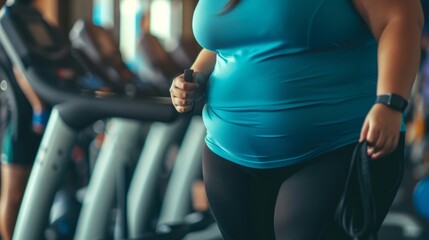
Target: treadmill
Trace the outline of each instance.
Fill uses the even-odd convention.
[[[144,146],[131,179],[127,197],[124,197],[125,203],[119,214],[122,218],[121,224],[115,224],[114,239],[130,238],[135,239],[142,239],[161,238],[164,232],[165,239],[193,239],[197,240],[210,239],[219,239],[220,234],[209,211],[203,212],[194,212],[190,209],[191,199],[191,188],[194,181],[201,173],[201,161],[203,140],[205,135],[205,129],[201,117],[197,114],[191,117],[182,118],[173,124],[157,122],[151,124]],[[90,196],[86,197],[80,214],[75,236],[75,239],[100,239],[107,230],[104,219],[108,218],[108,212],[112,205],[113,188],[105,182],[112,181],[112,177],[120,168],[120,160],[124,159],[122,152],[127,152],[127,142],[134,142],[133,138],[137,129],[133,130],[129,127],[120,126],[109,131],[96,165],[88,187]],[[128,79],[127,74],[120,76],[124,71],[124,66],[117,44],[107,30],[97,26],[88,21],[78,20],[74,25],[69,35],[72,46],[84,56],[92,61],[92,65],[97,65],[98,69],[104,69],[119,81],[123,79]],[[169,177],[164,198],[160,201],[161,207],[159,214],[152,212],[159,206],[156,202],[156,190],[159,185],[159,180],[169,147],[177,143],[183,139]],[[202,106],[197,106],[195,113],[199,111]],[[120,120],[115,120],[115,124],[120,124]],[[159,232],[154,234],[154,229]],[[166,83],[160,82],[161,86]],[[182,67],[188,68],[190,65]]]
[[[158,208],[156,200],[162,172],[169,149],[174,145],[179,145],[187,128],[190,118],[180,118],[173,123],[151,122],[145,142],[130,182],[130,190],[121,196],[125,200],[119,212],[119,221],[114,225],[114,239],[123,239],[127,237],[138,237],[135,233],[137,229],[142,233],[150,232],[149,223],[156,213],[152,210]],[[141,122],[133,122],[123,119],[113,119],[108,122],[111,127],[107,134],[92,174],[79,216],[74,239],[99,239],[106,236],[109,228],[106,222],[113,207],[115,194],[119,190],[115,185],[115,178],[123,168],[130,160],[128,154],[130,150],[138,141],[141,125],[146,124]],[[128,70],[123,62],[117,45],[108,31],[85,20],[78,20],[70,31],[69,38],[74,51],[78,51],[81,57],[89,60],[88,67],[97,72],[104,72],[104,78],[109,78],[120,85],[128,85],[135,81],[144,83],[144,90],[154,82],[145,82],[139,79]],[[164,93],[159,88],[160,94],[169,95],[168,91]],[[137,94],[143,90],[141,88],[136,90]],[[161,87],[166,83],[160,82]],[[152,89],[159,86],[155,85]]]
[[[149,94],[161,96],[169,96],[169,92],[161,88],[161,85],[168,84],[164,82],[156,82],[140,78],[129,69],[124,62],[119,48],[119,44],[111,33],[107,30],[94,24],[88,20],[80,19],[73,26],[69,34],[69,38],[73,49],[82,59],[89,68],[94,71],[97,75],[114,83],[123,89],[128,96],[143,95]]]
[[[0,10],[0,42],[14,65],[21,70],[38,95],[47,103],[53,107],[26,189],[14,233],[14,239],[19,240],[42,239],[44,229],[47,225],[49,211],[53,201],[54,195],[61,182],[68,163],[68,154],[80,130],[100,119],[116,117],[142,121],[173,122],[178,116],[168,97],[158,97],[150,94],[131,97],[122,89],[105,79],[101,79],[90,72],[78,57],[73,53],[67,40],[61,37],[60,33],[46,22],[38,11],[30,5],[30,0],[10,1]]]
[[[205,134],[205,129],[200,116],[196,115],[191,118],[184,118],[172,124],[166,123],[152,123],[144,146],[134,171],[130,184],[125,205],[120,228],[115,227],[114,239],[123,239],[127,237],[135,239],[156,237],[151,231],[155,228],[162,232],[176,231],[169,235],[170,239],[190,239],[200,240],[205,239],[219,239],[220,234],[209,211],[205,212],[194,212],[190,209],[191,197],[191,189],[193,182],[201,173],[201,161],[203,141]],[[113,191],[112,184],[103,184],[109,181],[112,182],[112,178],[119,169],[120,162],[125,158],[121,152],[126,152],[129,145],[124,143],[132,143],[136,130],[122,126],[111,130],[102,149],[89,185],[89,195],[85,200],[80,215],[76,231],[75,239],[98,239],[103,236],[107,228],[105,220],[112,205]],[[73,48],[79,51],[82,56],[91,60],[92,64],[103,70],[119,81],[127,79],[126,74],[120,77],[124,67],[117,45],[108,31],[86,20],[78,20],[74,25],[69,35]],[[166,188],[165,196],[161,201],[161,211],[158,216],[154,216],[153,209],[157,207],[155,203],[156,188],[159,184],[159,178],[169,147],[183,138],[182,142]],[[157,221],[156,226],[150,226],[155,217]],[[189,123],[186,133],[182,132]],[[120,124],[120,120],[115,120],[115,124]],[[131,130],[125,134],[126,129]],[[160,82],[161,86],[166,83]],[[203,107],[198,105],[197,109]],[[117,133],[112,132],[116,129]]]

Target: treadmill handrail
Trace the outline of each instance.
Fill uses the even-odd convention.
[[[38,55],[26,46],[26,42],[22,39],[24,36],[23,31],[31,31],[24,26],[20,27],[25,30],[15,29],[20,26],[11,23],[14,18],[20,18],[12,14],[28,13],[35,14],[33,18],[44,23],[31,23],[34,24],[43,24],[47,29],[47,33],[54,35],[59,35],[43,18],[38,11],[29,6],[29,10],[21,10],[27,6],[18,6],[14,5],[12,6],[3,8],[0,15],[0,32],[1,36],[0,40],[13,63],[23,72],[30,84],[39,96],[49,104],[54,105],[61,104],[62,108],[61,112],[63,120],[75,128],[79,128],[88,124],[98,119],[112,117],[121,117],[140,120],[161,121],[172,121],[176,118],[178,114],[174,109],[169,97],[151,97],[133,98],[127,97],[121,93],[113,93],[101,91],[97,95],[97,91],[89,88],[86,95],[82,95],[81,90],[59,88],[53,84],[57,77],[55,70],[55,65],[47,65],[46,68],[41,68],[30,58],[25,56]],[[80,77],[85,77],[85,69],[81,69],[80,63],[70,55],[70,59],[65,59],[64,64],[71,69],[76,69],[76,74],[81,74]],[[53,35],[52,39],[54,45],[57,43]],[[13,8],[20,7],[19,11],[14,11]],[[26,16],[23,21],[33,16]],[[59,42],[65,46],[66,42]],[[61,46],[54,49],[63,49]],[[64,84],[69,82],[65,79]],[[7,32],[5,28],[10,28]],[[45,80],[49,78],[50,82]]]

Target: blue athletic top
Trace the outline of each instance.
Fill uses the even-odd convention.
[[[351,0],[242,0],[231,12],[220,14],[227,0],[200,0],[194,12],[193,27],[195,37],[202,46],[217,53],[216,63],[208,84],[207,101],[203,113],[203,119],[207,129],[206,143],[213,152],[224,158],[244,166],[256,168],[269,168],[286,166],[358,141],[364,119],[375,101],[377,72],[377,44],[368,27],[355,9]]]

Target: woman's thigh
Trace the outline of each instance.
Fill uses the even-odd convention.
[[[206,191],[210,207],[225,240],[275,240],[273,222],[274,208],[278,187],[265,183],[257,173],[259,171],[255,169],[255,174],[252,173],[253,169],[249,169],[235,164],[216,155],[205,147],[203,161],[203,174],[206,187]]]
[[[223,159],[205,148],[204,153],[203,169],[209,203],[224,237],[226,240],[237,239],[287,240],[292,239],[348,239],[344,233],[334,221],[334,213],[344,186],[347,172],[354,145],[349,145],[295,166],[269,170],[258,170],[242,167]],[[374,177],[374,190],[376,194],[378,215],[380,219],[379,225],[386,214],[396,192],[400,177],[400,172],[392,160],[401,161],[401,143],[397,151],[387,158],[372,163],[372,173]]]
[[[353,148],[353,146],[349,145],[309,161],[302,168],[295,172],[283,182],[279,190],[275,210],[275,234],[277,240],[318,240],[328,223],[334,219],[334,215],[344,184],[346,178],[348,165]]]
[[[259,240],[284,239],[317,239],[328,221],[332,219],[334,210],[337,204],[346,175],[349,160],[353,149],[352,146],[347,146],[301,164],[275,169],[251,169],[234,164],[218,156],[205,147],[204,152],[203,171],[209,203],[221,231],[226,240],[255,239]]]

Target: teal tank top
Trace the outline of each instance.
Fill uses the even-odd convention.
[[[216,63],[209,80],[206,104],[203,110],[203,118],[207,131],[206,144],[213,152],[226,159],[245,166],[255,168],[271,168],[285,166],[315,157],[321,154],[358,141],[362,125],[366,115],[374,103],[376,94],[377,66],[377,44],[368,27],[355,9],[351,0],[242,0],[231,12],[220,14],[227,0],[200,0],[195,10],[193,18],[193,31],[198,42],[205,48],[217,53]]]

